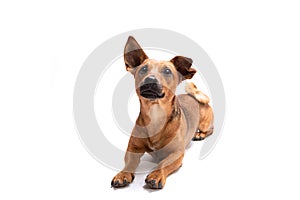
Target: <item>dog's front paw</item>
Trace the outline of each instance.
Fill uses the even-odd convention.
[[[134,179],[134,174],[129,172],[124,172],[122,171],[120,172],[115,176],[111,182],[111,187],[117,188],[119,187],[123,187],[129,185]]]
[[[165,176],[164,175],[161,170],[156,170],[152,172],[146,177],[145,181],[148,186],[152,189],[162,189],[164,187],[166,180]]]

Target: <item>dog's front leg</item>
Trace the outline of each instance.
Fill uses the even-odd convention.
[[[182,160],[184,156],[184,155],[183,151],[179,151],[172,153],[167,157],[160,162],[157,168],[153,171],[147,176],[145,181],[147,185],[151,188],[156,189],[161,189],[164,187],[166,180],[167,176],[169,175],[178,169],[182,164]]]
[[[134,173],[140,162],[140,158],[141,158],[145,151],[142,147],[141,142],[137,141],[139,139],[132,137],[131,136],[128,146],[125,156],[124,161],[125,159],[125,165],[124,169],[115,176],[112,181],[111,184],[112,187],[123,187],[128,185],[133,181],[134,177]]]

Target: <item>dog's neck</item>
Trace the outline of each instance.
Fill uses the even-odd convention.
[[[152,101],[147,99],[140,99],[140,113],[137,121],[137,125],[146,128],[147,131],[150,137],[163,130],[164,129],[166,124],[172,120],[180,115],[180,110],[176,96],[174,96],[171,100],[167,101],[168,100],[156,100]]]

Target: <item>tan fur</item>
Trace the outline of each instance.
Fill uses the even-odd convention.
[[[185,88],[186,92],[191,95],[195,97],[199,102],[204,104],[208,104],[210,100],[208,96],[199,90],[197,88],[194,83],[190,82],[192,81],[187,81]]]
[[[160,189],[165,185],[167,176],[174,172],[182,165],[185,149],[192,139],[197,140],[201,140],[213,133],[213,111],[209,104],[209,98],[203,93],[192,83],[188,83],[186,89],[188,94],[184,94],[176,96],[175,91],[178,84],[183,80],[192,78],[196,71],[195,69],[191,68],[192,59],[180,56],[177,56],[169,61],[158,61],[148,58],[133,37],[129,37],[125,47],[124,56],[126,69],[134,75],[136,91],[140,101],[140,112],[135,125],[132,131],[125,157],[125,168],[115,176],[111,182],[112,187],[122,187],[127,185],[133,181],[134,177],[134,173],[140,161],[141,156],[146,152],[153,156],[158,162],[158,166],[147,176],[145,181],[149,188]],[[140,93],[140,89],[150,75],[155,78],[158,84],[161,85],[161,91],[162,97],[153,99],[145,97]],[[142,66],[147,66],[147,73],[141,73]],[[163,71],[167,68],[171,73],[166,75]]]

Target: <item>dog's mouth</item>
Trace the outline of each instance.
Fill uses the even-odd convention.
[[[145,98],[153,100],[155,99],[159,99],[164,97],[165,95],[162,90],[162,86],[159,84],[153,83],[149,83],[151,84],[145,84],[140,87],[140,95]]]

